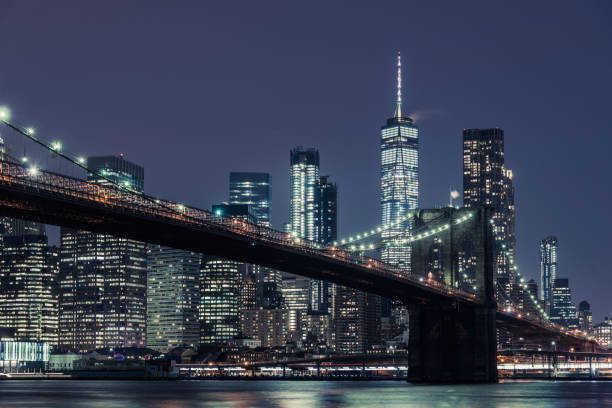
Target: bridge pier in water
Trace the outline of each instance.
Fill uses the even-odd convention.
[[[458,286],[462,276],[459,255],[467,253],[475,259],[472,278],[480,301],[470,303],[458,301],[424,301],[405,300],[409,306],[409,381],[430,382],[497,382],[497,365],[496,304],[494,288],[493,253],[493,237],[490,224],[491,212],[490,208],[464,209],[444,208],[419,211],[414,220],[416,228],[445,222],[451,227],[437,237],[441,239],[438,278],[449,286]],[[426,275],[430,268],[429,261],[433,240],[420,240],[413,247],[413,272]],[[472,222],[461,224],[456,221],[467,214],[472,214]]]
[[[409,335],[408,382],[497,382],[496,339],[496,308],[487,306],[473,307],[465,305],[446,306],[436,305],[412,305],[410,309]]]

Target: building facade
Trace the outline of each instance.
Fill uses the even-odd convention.
[[[241,269],[245,265],[234,261],[215,258],[209,259],[205,258],[202,262],[200,277],[200,305],[199,309],[200,321],[200,343],[207,344],[218,344],[226,342],[238,336],[240,329]]]
[[[58,281],[58,252],[56,247],[49,246],[45,235],[21,235],[4,237],[4,242],[0,252],[0,326],[13,329],[15,341],[43,342],[55,347],[58,343],[58,301],[57,297]]]
[[[59,301],[60,349],[67,351],[84,352],[92,351],[99,348],[142,347],[146,346],[146,297],[147,281],[146,244],[138,241],[85,231],[62,227],[60,231],[61,237],[60,260],[60,286]],[[142,167],[128,161],[122,156],[100,156],[87,158],[88,168],[93,171],[87,177],[89,181],[113,187],[115,183],[123,188],[142,192],[144,184],[144,171]]]
[[[540,298],[544,303],[549,314],[552,313],[552,299],[554,283],[557,278],[557,255],[558,241],[555,236],[548,236],[540,242]]]
[[[147,252],[147,347],[163,352],[182,346],[198,346],[200,338],[200,330],[198,310],[200,299],[199,287],[201,255],[191,252],[158,245],[148,244]]]
[[[575,329],[578,328],[578,318],[575,305],[573,304],[568,279],[560,278],[556,278],[553,284],[552,299],[552,304],[550,316],[551,321],[571,329]]]
[[[398,52],[397,67],[397,78],[398,82],[396,108],[395,114],[381,129],[381,181],[382,243],[381,257],[382,261],[399,267],[409,272],[411,267],[411,245],[402,241],[410,236],[411,225],[408,216],[411,210],[418,208],[419,198],[419,129],[414,123],[413,119],[402,114],[401,83],[401,60]]]
[[[501,286],[511,288],[516,280],[515,274],[503,249],[507,249],[514,259],[515,247],[515,207],[514,200],[513,175],[512,171],[505,168],[504,155],[504,130],[497,128],[489,129],[463,129],[463,203],[465,207],[492,207],[494,211],[493,216],[495,233],[502,239],[497,242],[494,265],[496,277]]]
[[[592,334],[602,347],[608,348],[608,350],[612,349],[612,321],[606,316],[603,322],[600,323],[593,326]]]
[[[267,173],[241,172],[231,172],[229,184],[229,204],[245,204],[251,206],[255,221],[258,225],[262,225],[267,227],[271,226],[270,219],[271,181],[271,176]]]
[[[591,332],[593,328],[592,317],[592,313],[590,309],[590,304],[586,301],[580,301],[578,308],[578,325],[579,330],[589,333]]]

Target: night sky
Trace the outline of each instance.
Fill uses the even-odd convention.
[[[379,225],[380,126],[394,113],[395,55],[399,49],[403,57],[404,110],[413,113],[421,130],[421,208],[446,204],[450,188],[462,190],[462,128],[499,126],[505,130],[506,166],[514,171],[518,265],[523,274],[539,279],[539,240],[552,233],[559,237],[559,277],[569,277],[575,303],[587,298],[598,321],[611,314],[612,275],[609,266],[612,192],[610,186],[612,63],[612,1],[415,2],[352,2],[57,1],[0,0],[0,104],[9,105],[17,122],[34,126],[42,137],[60,139],[68,150],[86,155],[125,154],[128,159],[144,166],[146,192],[204,208],[228,199],[229,171],[256,171],[272,173],[272,222],[279,230],[289,214],[289,149],[298,145],[318,147],[321,157],[321,174],[330,175],[339,185],[339,223],[340,237]],[[19,152],[25,147],[4,127],[1,134]]]

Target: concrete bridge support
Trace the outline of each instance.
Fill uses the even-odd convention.
[[[497,382],[496,349],[496,307],[472,307],[461,305],[442,307],[434,305],[416,305],[411,307],[409,327],[409,352],[408,377],[410,382],[454,383],[469,382]]]

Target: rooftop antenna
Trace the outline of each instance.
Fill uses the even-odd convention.
[[[396,118],[401,118],[402,116],[401,107],[402,103],[401,80],[401,58],[400,51],[398,51],[397,54],[397,97]]]

